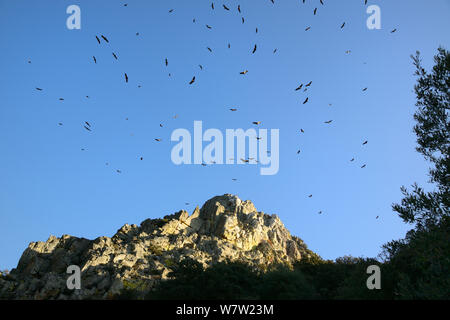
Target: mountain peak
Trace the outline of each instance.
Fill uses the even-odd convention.
[[[16,268],[11,271],[9,282],[0,278],[0,297],[10,294],[13,285],[15,297],[38,299],[54,298],[61,299],[90,298],[107,298],[119,293],[125,281],[132,279],[142,281],[151,289],[160,279],[167,279],[172,268],[184,259],[188,258],[198,261],[206,267],[224,260],[241,261],[257,267],[264,267],[276,262],[291,265],[310,253],[303,241],[291,235],[276,214],[270,215],[258,211],[250,200],[243,201],[236,195],[227,194],[211,198],[190,214],[185,209],[159,219],[147,219],[139,225],[124,224],[113,237],[101,237],[91,240],[65,235],[59,238],[52,236],[45,242],[32,242],[24,252]],[[81,269],[82,289],[75,292],[66,288],[67,275],[66,270],[69,265],[77,265]]]

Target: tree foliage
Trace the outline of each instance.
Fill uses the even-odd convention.
[[[449,117],[450,53],[443,48],[439,48],[438,53],[434,58],[435,64],[430,74],[423,68],[419,51],[412,57],[416,70],[415,74],[418,78],[415,90],[417,101],[417,110],[414,115],[416,122],[414,128],[417,138],[417,151],[422,154],[431,165],[429,172],[429,182],[436,188],[427,192],[416,184],[413,185],[413,191],[409,192],[405,187],[401,187],[404,197],[400,204],[394,204],[393,208],[406,223],[415,224],[415,228],[408,232],[405,239],[392,241],[384,245],[382,254],[395,275],[395,284],[394,293],[397,297],[404,298],[424,299],[429,298],[446,299],[450,298],[450,243],[449,232],[450,228],[449,207],[450,196],[449,191],[450,176],[449,172],[450,130]]]
[[[401,204],[396,204],[392,207],[406,223],[415,223],[417,230],[424,229],[435,225],[444,217],[449,217],[449,203],[450,199],[449,188],[450,179],[449,170],[450,134],[449,109],[450,95],[449,91],[450,79],[450,53],[442,48],[438,48],[438,54],[434,57],[435,65],[429,74],[422,66],[420,53],[416,52],[416,56],[411,56],[416,69],[415,74],[418,78],[415,90],[417,101],[417,109],[414,115],[416,122],[414,128],[417,138],[417,151],[423,155],[431,164],[429,171],[430,182],[436,186],[435,190],[427,192],[416,184],[413,185],[413,191],[409,192],[405,187],[401,188],[404,197]]]

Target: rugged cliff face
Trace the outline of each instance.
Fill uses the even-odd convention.
[[[159,281],[166,279],[172,268],[185,258],[190,258],[202,263],[205,267],[222,260],[242,261],[254,266],[263,268],[272,263],[284,263],[290,265],[304,256],[311,254],[302,240],[291,235],[277,216],[258,212],[251,201],[244,201],[233,195],[226,194],[212,198],[205,203],[199,211],[198,206],[191,215],[184,210],[160,219],[147,219],[138,226],[125,224],[112,238],[102,237],[92,240],[65,235],[60,238],[52,236],[45,242],[32,242],[24,252],[16,268],[7,276],[0,280],[0,298],[27,299],[70,299],[91,298],[102,299],[112,297],[120,292],[125,284],[138,280],[149,290]],[[81,290],[68,290],[66,282],[69,275],[66,271],[69,265],[78,265],[81,270]]]

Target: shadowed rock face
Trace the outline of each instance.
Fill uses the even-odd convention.
[[[264,267],[272,263],[282,263],[290,265],[310,253],[303,241],[291,235],[277,216],[258,212],[251,201],[244,201],[233,195],[227,194],[222,196],[217,196],[207,201],[199,211],[198,206],[191,215],[183,210],[160,219],[147,219],[138,226],[125,224],[112,238],[102,237],[91,240],[64,235],[60,238],[52,236],[45,242],[32,242],[24,252],[17,266],[8,277],[0,279],[0,298],[27,299],[72,299],[91,298],[102,299],[111,297],[120,292],[124,284],[139,280],[149,291],[160,279],[167,279],[170,271],[183,259],[190,258],[202,263],[206,267],[222,260],[241,261],[257,267]],[[69,275],[65,271],[69,265],[78,265],[81,270],[81,290],[67,290],[66,282]]]

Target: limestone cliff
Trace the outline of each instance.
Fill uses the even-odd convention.
[[[24,252],[16,268],[12,270],[9,276],[0,279],[0,298],[27,299],[70,299],[91,298],[102,299],[111,297],[120,292],[124,283],[138,280],[150,290],[157,282],[168,278],[168,274],[174,266],[183,259],[190,258],[200,262],[206,267],[216,262],[226,260],[246,262],[256,267],[263,267],[273,263],[284,263],[290,265],[304,256],[311,254],[302,240],[291,235],[277,215],[270,215],[257,211],[252,202],[244,201],[233,195],[226,194],[209,199],[200,209],[196,208],[191,215],[184,210],[160,219],[147,219],[138,226],[125,224],[113,237],[102,237],[92,240],[65,235],[59,238],[52,236],[45,242],[32,242]],[[66,281],[69,276],[66,272],[68,265],[78,265],[81,270],[81,290],[67,290]]]

